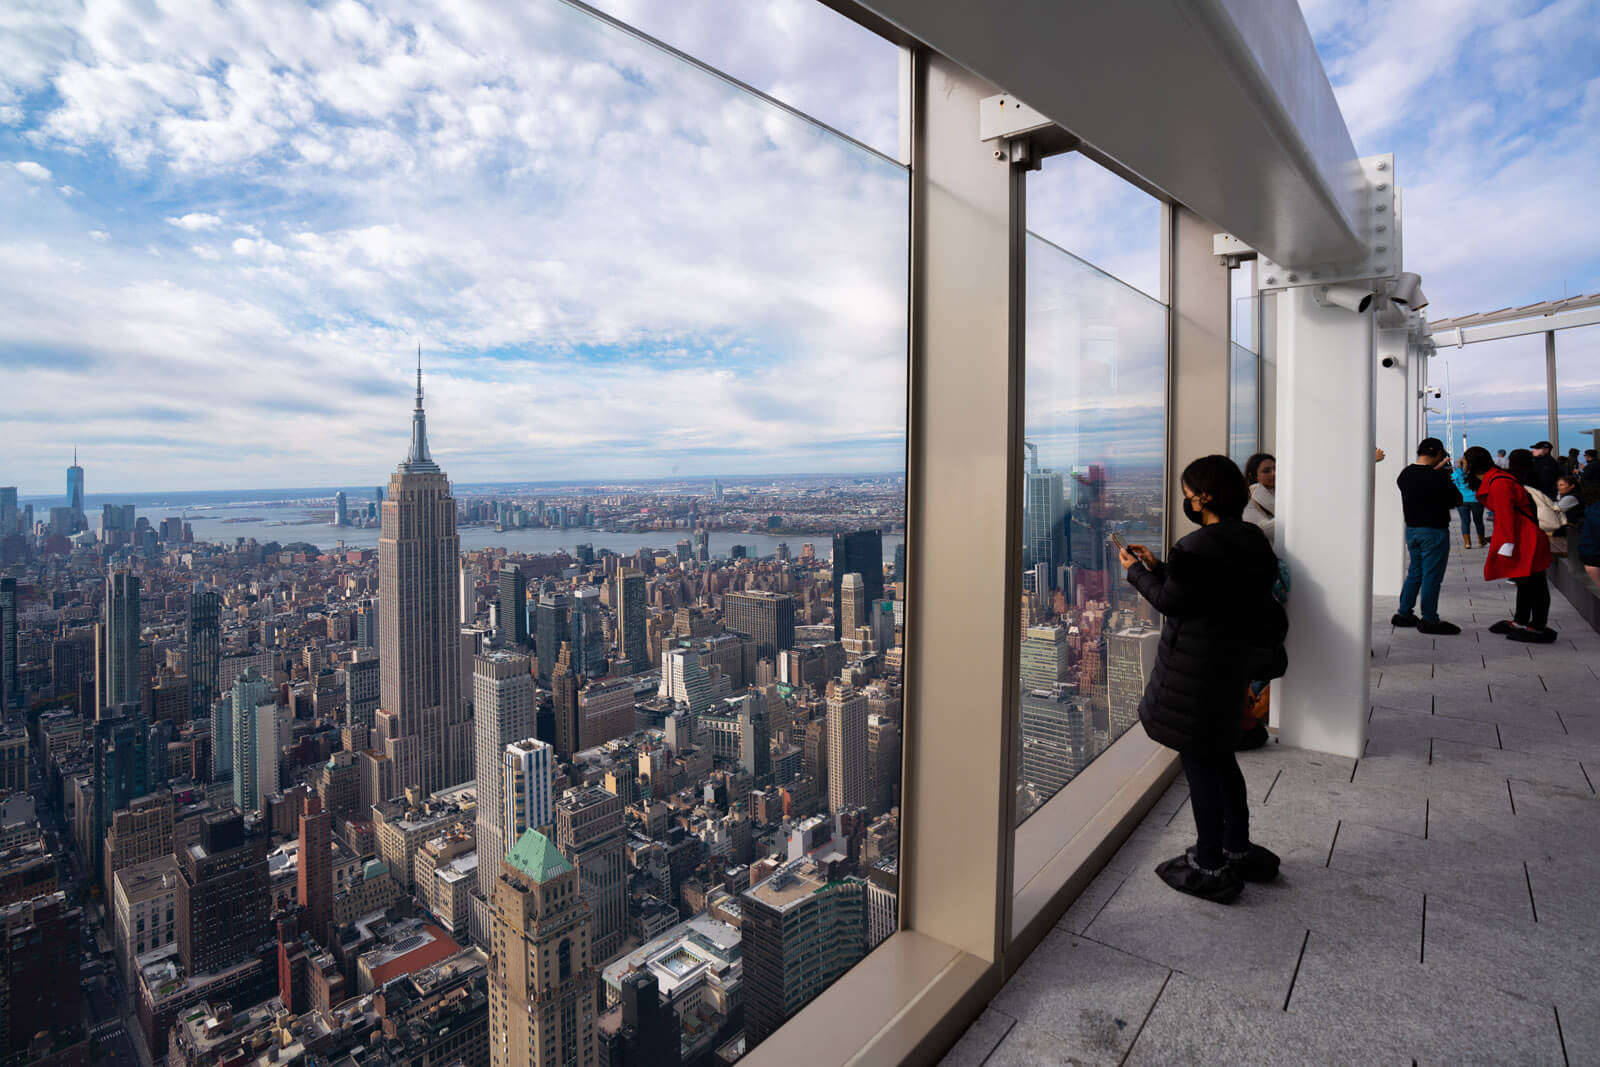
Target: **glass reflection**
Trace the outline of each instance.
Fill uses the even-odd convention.
[[[1167,307],[1031,233],[1027,241],[1024,570],[1020,617],[1020,738],[1017,821],[1033,813],[1138,720],[1137,706],[1159,637],[1158,619],[1125,581],[1107,539],[1114,533],[1159,553],[1163,531]]]

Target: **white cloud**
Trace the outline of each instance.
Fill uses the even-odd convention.
[[[108,231],[96,229],[89,231],[89,236],[94,240],[102,242],[109,241],[111,236]]]
[[[166,218],[166,222],[181,229],[190,231],[205,230],[216,228],[222,221],[220,217],[214,214],[206,213],[189,213],[182,216]]]
[[[69,197],[81,195],[81,191],[70,185],[60,185],[57,190],[64,196]]]
[[[14,169],[26,177],[40,181],[47,181],[51,179],[52,173],[48,168],[34,161],[18,161],[11,164]]]

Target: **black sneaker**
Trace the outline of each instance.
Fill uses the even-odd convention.
[[[1224,852],[1229,866],[1241,879],[1248,882],[1264,883],[1273,881],[1279,876],[1280,860],[1277,855],[1259,844],[1252,844],[1247,852],[1239,856]]]
[[[1431,635],[1457,635],[1461,633],[1460,627],[1452,623],[1440,620],[1422,621],[1416,626],[1420,633]]]
[[[1421,621],[1414,613],[1408,612],[1394,614],[1391,619],[1391,625],[1398,627],[1417,627]]]
[[[1521,626],[1515,626],[1505,635],[1509,640],[1521,643],[1549,644],[1554,642],[1558,636],[1557,632],[1546,627],[1537,629]]]
[[[1175,890],[1210,901],[1223,904],[1231,903],[1242,891],[1244,883],[1240,875],[1229,866],[1213,871],[1200,868],[1191,861],[1190,856],[1186,853],[1162,863],[1155,870],[1159,877]]]
[[[1499,635],[1504,635],[1510,633],[1515,624],[1509,620],[1500,620],[1488,627],[1488,632]]]

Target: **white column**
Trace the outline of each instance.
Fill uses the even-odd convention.
[[[1374,501],[1374,527],[1373,590],[1375,598],[1398,596],[1403,583],[1406,564],[1403,516],[1400,496],[1393,479],[1409,460],[1419,437],[1410,436],[1416,402],[1415,373],[1411,363],[1420,357],[1409,349],[1407,330],[1378,329],[1376,336],[1377,360],[1374,366],[1376,443],[1389,457],[1377,468]],[[1386,359],[1394,360],[1391,366],[1383,366]]]
[[[1288,289],[1278,300],[1278,551],[1290,567],[1288,675],[1273,685],[1283,743],[1353,758],[1360,757],[1365,743],[1369,696],[1373,563],[1372,536],[1375,432],[1373,403],[1375,344],[1373,316],[1318,306],[1309,288]]]

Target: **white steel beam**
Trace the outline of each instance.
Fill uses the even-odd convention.
[[[1498,322],[1477,326],[1469,326],[1433,332],[1430,339],[1437,348],[1460,347],[1469,344],[1520,336],[1544,333],[1600,323],[1600,307],[1590,307],[1554,315],[1539,316],[1513,321]]]
[[[1302,13],[1294,0],[1125,0],[1096,4],[1043,4],[1027,0],[992,0],[981,4],[949,0],[826,0],[830,5],[869,25],[891,24],[900,39],[914,39],[993,82],[1082,141],[1080,150],[1165,197],[1183,204],[1288,269],[1363,259],[1368,250],[1359,231],[1365,182],[1353,145]]]
[[[1404,580],[1406,562],[1402,500],[1393,479],[1410,460],[1419,437],[1412,437],[1412,414],[1417,399],[1411,362],[1422,357],[1410,349],[1406,328],[1377,330],[1375,378],[1375,420],[1376,444],[1389,457],[1376,470],[1374,502],[1373,594],[1380,597],[1398,596]]]

